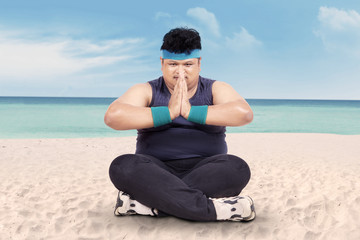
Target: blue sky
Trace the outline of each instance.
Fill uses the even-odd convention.
[[[0,96],[60,96],[91,97],[118,97],[134,84],[148,81],[161,76],[159,56],[163,35],[172,28],[180,26],[193,27],[200,32],[202,39],[202,76],[228,82],[245,98],[311,99],[360,99],[360,1],[356,0],[305,1],[265,0],[228,1],[195,0],[189,1],[116,1],[112,0],[94,1],[55,1],[51,0],[35,1],[0,1]]]

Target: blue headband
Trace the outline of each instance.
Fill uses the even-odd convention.
[[[172,53],[166,50],[162,50],[162,58],[165,59],[179,60],[183,60],[195,58],[200,58],[200,49],[195,49],[191,51],[190,54],[184,53]]]

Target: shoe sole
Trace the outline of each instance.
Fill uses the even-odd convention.
[[[245,197],[249,200],[250,204],[251,212],[250,216],[244,218],[240,221],[247,222],[254,220],[256,217],[256,215],[254,203],[253,199],[249,196],[247,196]]]
[[[256,216],[255,208],[253,199],[252,198],[248,196],[245,196],[241,198],[243,198],[247,199],[250,203],[250,206],[251,212],[250,216],[246,217],[242,217],[241,215],[234,215],[228,220],[232,221],[236,221],[247,222],[254,220]]]

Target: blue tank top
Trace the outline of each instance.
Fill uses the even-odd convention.
[[[137,154],[145,154],[153,156],[163,161],[178,159],[201,157],[207,157],[219,154],[223,154],[227,153],[227,145],[225,141],[225,134],[226,128],[222,126],[207,125],[203,125],[191,122],[180,116],[169,124],[154,128],[139,129],[137,138],[136,151]],[[191,105],[213,105],[212,90],[212,85],[215,81],[200,76],[196,92],[193,97],[189,99]],[[162,77],[148,82],[152,88],[152,100],[149,107],[168,106],[171,95]]]

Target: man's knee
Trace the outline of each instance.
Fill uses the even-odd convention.
[[[228,154],[228,158],[230,162],[232,167],[237,170],[238,170],[240,174],[246,178],[250,179],[251,173],[249,166],[243,159],[237,156]]]
[[[219,168],[217,167],[221,173],[221,175],[225,173],[228,177],[233,178],[237,176],[242,178],[242,180],[249,180],[251,175],[251,172],[249,167],[247,163],[241,158],[237,156],[229,154],[218,154],[207,159],[208,163],[216,163],[221,165],[223,167]]]
[[[135,154],[126,154],[118,157],[113,160],[111,164],[109,170],[109,174],[110,178],[113,182],[115,181],[113,180],[118,181],[122,179],[126,179],[133,176],[134,173],[135,175],[136,169],[135,165],[140,161],[141,161],[139,157]]]

